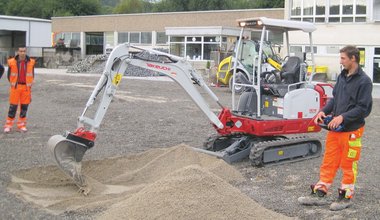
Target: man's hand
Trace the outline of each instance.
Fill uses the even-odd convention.
[[[323,120],[326,116],[324,112],[322,111],[320,111],[316,116],[314,120],[315,125],[316,124],[323,123]]]
[[[341,123],[342,125],[344,118],[343,120],[343,116],[339,115],[339,116],[333,118],[329,124],[328,123],[328,128],[332,130],[336,129]]]

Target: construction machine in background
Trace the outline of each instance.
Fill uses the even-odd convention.
[[[236,71],[237,77],[234,79],[240,82],[240,77],[243,77],[252,82],[253,73],[254,61],[253,57],[257,57],[259,52],[260,42],[256,40],[250,40],[244,39],[238,44],[235,43],[234,54],[225,58],[219,63],[218,68],[216,75],[217,79],[217,83],[220,85],[227,85],[232,92],[232,76],[234,72],[234,65],[236,61]],[[281,71],[282,67],[282,60],[279,55],[276,54],[274,49],[269,41],[264,41],[262,51],[262,72]],[[241,86],[234,86],[235,93],[242,93],[244,88]]]
[[[122,44],[114,48],[107,61],[105,69],[79,118],[76,130],[72,132],[67,132],[63,135],[54,135],[48,140],[48,145],[58,165],[66,174],[72,178],[83,194],[89,193],[91,187],[81,172],[81,162],[87,150],[93,148],[98,130],[125,71],[129,65],[139,66],[148,70],[157,71],[171,78],[181,86],[199,108],[207,116],[217,134],[207,138],[205,142],[204,148],[193,148],[198,151],[219,157],[230,163],[240,160],[249,156],[252,165],[259,166],[297,161],[318,157],[323,149],[319,140],[303,136],[287,136],[291,134],[301,134],[318,132],[322,129],[313,123],[313,119],[318,111],[324,106],[332,91],[331,85],[317,82],[305,81],[300,68],[300,60],[289,57],[278,76],[278,81],[267,80],[270,73],[263,74],[261,66],[263,61],[257,57],[262,57],[264,43],[262,35],[257,56],[252,58],[257,68],[252,68],[252,81],[247,80],[239,83],[235,81],[236,74],[233,75],[233,86],[239,86],[244,87],[244,92],[239,96],[237,104],[235,100],[237,96],[232,89],[232,108],[227,107],[221,103],[218,98],[185,58],[153,50],[144,49],[126,44]],[[242,28],[241,36],[244,28],[255,28],[264,30],[273,29],[286,31],[300,31],[308,34],[312,49],[312,32],[316,29],[312,23],[262,18],[252,18],[237,21]],[[220,112],[215,114],[196,87],[198,84],[220,108]],[[133,56],[128,52],[132,49],[141,51]],[[96,98],[101,95],[100,100]]]

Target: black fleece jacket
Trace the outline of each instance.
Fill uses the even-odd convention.
[[[333,97],[322,110],[326,115],[330,114],[334,116],[342,115],[343,119],[344,131],[352,131],[356,130],[361,127],[365,124],[365,119],[370,113],[372,109],[372,87],[373,85],[371,80],[360,67],[359,67],[353,75],[347,77],[348,74],[348,70],[343,70],[339,76],[333,90]]]

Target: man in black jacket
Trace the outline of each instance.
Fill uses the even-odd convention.
[[[338,190],[338,200],[330,205],[330,210],[335,211],[344,209],[352,205],[352,200],[354,193],[354,187],[358,171],[358,163],[362,146],[361,139],[364,131],[365,119],[370,113],[372,108],[372,81],[361,68],[359,64],[360,57],[358,48],[352,46],[346,46],[340,50],[340,63],[344,68],[338,78],[333,90],[333,97],[323,109],[316,116],[314,122],[317,124],[322,122],[327,116],[332,118],[327,125],[329,129],[326,139],[326,146],[323,160],[320,169],[320,173],[319,180],[316,184],[311,186],[312,191],[310,196],[301,197],[297,200],[304,205],[323,205],[327,204],[326,195],[333,182],[338,169],[342,169],[343,175],[340,188]]]

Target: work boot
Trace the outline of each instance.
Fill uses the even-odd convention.
[[[345,209],[351,206],[352,204],[351,198],[349,198],[353,196],[348,194],[346,190],[342,189],[338,189],[339,195],[337,200],[330,205],[330,210],[333,211],[337,211]]]
[[[4,129],[4,133],[10,133],[11,129],[10,127],[5,127]]]
[[[328,203],[328,201],[326,197],[327,192],[319,188],[318,189],[314,189],[315,187],[315,185],[311,185],[311,194],[308,196],[300,197],[299,196],[298,201],[301,205],[314,206],[318,206],[327,205]]]

